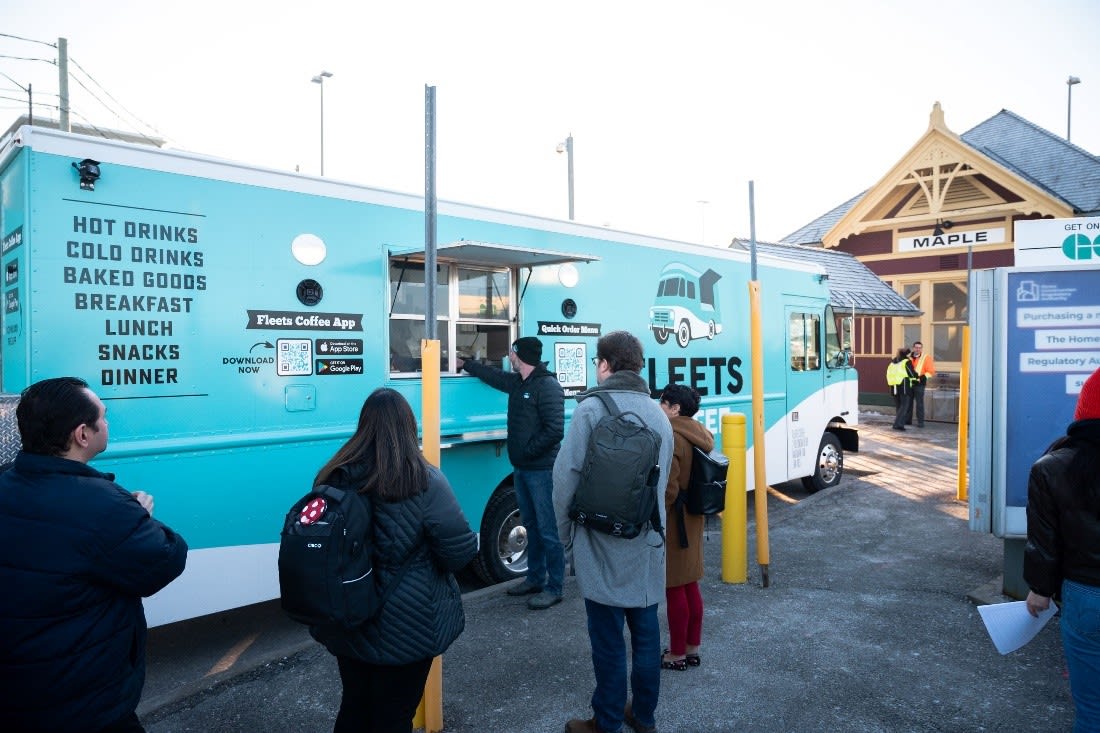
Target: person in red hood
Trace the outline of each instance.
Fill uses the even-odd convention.
[[[1027,541],[1024,558],[1024,578],[1030,589],[1026,602],[1028,610],[1033,616],[1048,608],[1051,597],[1061,596],[1061,630],[1071,692],[1076,711],[1075,732],[1100,731],[1100,372],[1099,368],[1082,385],[1072,423],[1067,430],[1032,466],[1028,482],[1027,523]]]

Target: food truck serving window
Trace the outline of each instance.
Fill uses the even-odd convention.
[[[441,372],[455,372],[457,358],[474,358],[500,365],[511,341],[510,326],[514,301],[512,272],[507,269],[465,266],[453,263],[439,263],[437,267],[436,312],[441,353]],[[390,289],[391,307],[389,333],[391,373],[413,376],[420,371],[420,342],[425,334],[426,291],[423,262],[395,256],[390,262]]]

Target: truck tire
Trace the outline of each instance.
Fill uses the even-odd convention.
[[[691,340],[691,330],[690,325],[686,319],[683,319],[680,323],[677,329],[676,334],[677,344],[682,348],[687,348]]]
[[[843,453],[839,439],[832,433],[826,432],[822,438],[816,458],[814,472],[811,476],[803,477],[802,482],[804,487],[808,492],[813,493],[836,485],[840,482],[843,472]]]
[[[482,519],[479,550],[474,566],[475,573],[487,584],[496,584],[524,576],[527,570],[528,552],[526,531],[521,522],[514,487],[510,484],[504,484],[496,490],[487,505]]]
[[[668,341],[670,333],[670,329],[660,328],[654,328],[653,331],[656,342],[662,345]]]

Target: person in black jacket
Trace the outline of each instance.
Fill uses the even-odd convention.
[[[465,628],[460,590],[453,573],[466,565],[476,554],[477,542],[444,475],[424,459],[418,445],[416,419],[407,401],[395,390],[380,387],[369,396],[361,409],[356,432],[319,471],[314,483],[354,489],[373,505],[373,535],[378,583],[390,593],[379,614],[359,628],[311,627],[311,635],[336,656],[343,688],[340,707],[334,728],[335,733],[405,733],[412,730],[412,721],[434,658],[443,653]],[[396,586],[387,589],[407,557],[412,559]]]
[[[188,547],[181,537],[152,517],[153,497],[143,492],[130,493],[114,482],[113,474],[99,472],[86,464],[108,446],[108,426],[103,402],[79,378],[67,377],[39,381],[22,392],[16,413],[23,448],[0,477],[0,513],[5,519],[0,537],[0,617],[4,643],[0,647],[0,728],[13,731],[86,731],[108,733],[144,731],[135,712],[144,685],[146,624],[141,598],[157,592],[183,572]]]
[[[1061,595],[1061,629],[1071,692],[1076,711],[1075,732],[1100,731],[1100,372],[1099,368],[1084,383],[1079,395],[1073,422],[1068,426],[1066,435],[1059,439],[1033,465],[1029,474],[1027,512],[1027,541],[1024,559],[1024,577],[1030,589],[1026,603],[1033,617],[1049,607],[1051,597]]]
[[[513,477],[518,507],[528,537],[528,564],[525,582],[507,589],[508,596],[535,594],[528,602],[528,607],[536,610],[547,609],[562,600],[564,573],[564,549],[559,538],[553,504],[553,468],[564,433],[564,393],[556,377],[541,360],[542,342],[534,337],[523,337],[513,342],[508,358],[513,371],[509,372],[471,360],[458,360],[457,365],[495,389],[509,394],[507,419],[509,459],[514,468]]]

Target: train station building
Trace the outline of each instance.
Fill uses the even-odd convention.
[[[1100,158],[1006,109],[960,135],[949,129],[938,101],[933,107],[927,130],[876,184],[785,237],[780,244],[822,248],[853,255],[916,309],[909,314],[879,315],[857,313],[852,348],[860,375],[860,402],[867,404],[893,404],[885,380],[886,366],[898,348],[920,340],[934,357],[937,373],[926,393],[926,413],[931,420],[957,422],[959,376],[962,364],[963,327],[968,324],[969,270],[1013,266],[1015,222],[1031,219],[1100,216]]]

